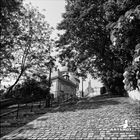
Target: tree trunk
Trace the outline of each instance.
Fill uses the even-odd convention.
[[[8,90],[6,95],[9,96],[12,90],[18,82],[20,79],[20,78],[22,75],[24,71],[23,69],[15,82]]]

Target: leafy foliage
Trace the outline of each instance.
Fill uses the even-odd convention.
[[[105,41],[109,41],[108,40],[105,34],[106,32],[104,26],[105,20],[100,17],[102,16],[100,16],[103,11],[103,5],[102,7],[97,3],[93,1],[86,1],[82,0],[84,1],[68,1],[68,3],[66,7],[66,13],[63,15],[64,19],[61,24],[58,25],[58,29],[65,30],[65,34],[60,37],[59,44],[58,46],[63,48],[61,55],[60,54],[61,60],[70,60],[71,67],[69,68],[74,71],[75,71],[77,66],[83,71],[89,70],[90,71],[95,71],[91,68],[94,67],[94,62],[97,61],[97,62],[102,61],[99,54],[101,53],[103,54]],[[98,54],[98,55],[95,54],[99,53]]]
[[[0,70],[0,76],[4,76],[6,73],[7,69],[9,69],[11,64],[10,60],[13,60],[14,58],[11,52],[13,48],[15,43],[15,39],[20,32],[18,32],[18,28],[20,23],[18,23],[17,18],[16,18],[19,13],[20,15],[20,9],[22,6],[22,1],[18,1],[14,0],[12,1],[7,0],[3,0],[1,1],[0,10],[0,27],[1,31],[0,46],[0,63],[1,61]]]
[[[31,77],[33,73],[40,76],[46,74],[48,71],[49,66],[46,62],[49,56],[49,50],[50,46],[54,43],[50,40],[50,35],[52,31],[52,29],[49,24],[45,21],[45,16],[39,12],[39,10],[35,8],[30,4],[31,5],[24,5],[26,6],[21,5],[20,9],[16,11],[10,12],[9,13],[4,15],[4,17],[7,21],[7,23],[3,23],[2,25],[1,44],[2,47],[0,51],[1,55],[1,70],[0,72],[2,79],[6,77],[15,77],[15,83],[10,87],[8,92],[10,92],[14,86],[18,83],[22,76],[23,81],[27,76]],[[7,9],[5,12],[3,8],[3,13],[8,11]],[[9,22],[10,26],[6,26]]]
[[[140,90],[140,84],[139,86],[140,76],[140,44],[138,44],[135,48],[135,53],[133,61],[131,65],[126,68],[125,73],[127,72],[127,74],[124,74],[124,81],[123,81],[125,85],[125,89],[128,91],[135,90],[137,89]]]
[[[99,1],[89,0],[91,1],[83,0],[67,0],[66,11],[63,15],[63,21],[58,25],[58,29],[66,31],[63,35],[61,35],[58,41],[58,47],[62,49],[60,56],[62,63],[68,63],[69,69],[76,72],[77,67],[83,71],[83,73],[88,71],[94,78],[99,76],[106,87],[108,91],[112,93],[123,94],[124,90],[123,85],[124,87],[123,80],[123,73],[126,67],[132,62],[134,53],[135,46],[139,43],[140,30],[137,30],[140,28],[139,15],[139,8],[140,0],[131,1],[133,0],[107,0]]]
[[[28,77],[22,84],[17,84],[12,91],[11,94],[5,94],[4,97],[7,98],[13,98],[26,99],[30,98],[32,99],[36,99],[45,98],[47,93],[48,93],[48,89],[47,84],[48,86],[48,82],[46,78],[46,77],[43,76],[38,79],[40,79],[39,81],[35,80],[35,77],[33,78]]]

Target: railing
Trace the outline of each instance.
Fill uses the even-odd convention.
[[[30,107],[29,105],[30,111],[31,113],[33,109],[33,108],[35,105],[36,104],[40,106],[41,107],[42,100],[43,101],[45,101],[45,99],[35,100],[31,99],[25,100],[26,99],[22,100],[18,100],[18,101],[14,99],[14,101],[13,99],[11,103],[11,99],[6,99],[8,100],[1,101],[1,105],[2,103],[4,107],[5,103],[6,105],[5,109],[8,109],[6,108],[8,104],[8,106],[16,105],[16,110],[15,107],[11,107],[11,110],[4,113],[0,114],[0,118],[4,116],[6,116],[12,113],[15,113],[16,111],[16,118],[18,118],[19,114],[19,110],[20,110],[28,105],[27,104],[27,103],[31,103]],[[64,100],[60,103],[57,102],[56,104],[53,100],[52,103],[53,106],[57,106],[61,105],[59,106],[69,103],[73,103],[73,101],[77,100],[71,97],[67,98],[69,99]]]
[[[1,108],[6,107],[12,105],[16,102],[15,99],[14,99],[8,98],[10,99],[5,99],[0,101],[0,106]]]
[[[19,110],[23,108],[23,107],[27,107],[27,104],[30,103],[31,103],[31,106],[29,106],[31,112],[32,112],[34,104],[38,103],[41,108],[41,102],[45,99],[42,99],[38,100],[40,99],[37,100],[29,99],[25,101],[26,100],[15,100],[15,99],[10,102],[10,99],[6,99],[8,100],[1,101],[1,104],[3,104],[4,107],[3,109],[8,110],[9,109],[8,106],[12,108],[11,109],[11,110],[4,113],[0,114],[0,118],[4,116],[6,116],[12,113],[17,112],[16,117],[17,118],[18,118]],[[12,106],[12,105],[16,105],[16,107],[16,109],[12,109],[15,108],[15,107],[12,107]],[[4,106],[5,105],[6,103],[6,106]]]
[[[17,109],[14,109],[14,110],[1,114],[0,113],[0,118],[4,116],[6,116],[12,113],[17,112]]]

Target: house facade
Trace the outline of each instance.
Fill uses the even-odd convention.
[[[62,101],[70,98],[76,96],[76,93],[79,88],[79,86],[80,80],[75,76],[74,76],[67,71],[58,71],[60,70],[57,71],[52,74],[51,83],[52,83],[51,86],[51,92],[50,90],[51,94],[55,95],[54,96],[54,100],[55,99],[61,102]]]

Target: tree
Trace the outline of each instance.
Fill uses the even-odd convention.
[[[24,0],[1,0],[1,8],[5,8],[4,7],[9,9],[7,10],[12,10],[13,7],[13,9],[18,8],[18,7],[22,2]]]
[[[85,66],[85,70],[94,71],[91,67],[95,66],[94,65],[94,61],[96,60],[100,60],[101,62],[100,55],[98,54],[102,53],[103,55],[105,41],[107,42],[108,40],[106,36],[106,31],[104,27],[105,21],[100,15],[102,14],[103,10],[103,6],[100,5],[104,2],[98,3],[94,1],[88,1],[88,2],[84,0],[82,1],[75,1],[69,0],[67,5],[66,8],[66,13],[63,14],[64,19],[61,24],[58,25],[58,29],[65,30],[65,34],[60,36],[59,45],[57,46],[62,47],[63,50],[60,56],[60,57],[63,61],[65,57],[66,58],[72,62],[73,66],[71,67],[73,71],[75,70],[77,66],[80,67],[82,63],[83,66],[80,68],[84,69]]]
[[[16,36],[13,37],[15,38],[9,38],[14,42],[11,54],[13,55],[13,60],[11,59],[9,60],[11,65],[10,66],[10,74],[11,76],[12,72],[15,74],[16,80],[13,85],[9,88],[8,93],[8,95],[13,88],[19,81],[22,76],[30,76],[34,73],[35,74],[42,74],[47,73],[48,69],[48,68],[45,63],[48,57],[48,49],[50,44],[51,46],[50,36],[52,29],[49,25],[45,20],[45,16],[38,11],[39,10],[35,8],[31,5],[26,5],[26,7],[23,6],[20,10],[20,15],[18,12],[15,19],[17,21],[18,27],[16,31]]]
[[[74,64],[69,68],[73,71],[75,71],[77,66],[78,67],[85,73],[87,71],[94,77],[103,76],[103,74],[107,72],[108,69],[111,69],[112,63],[111,61],[113,57],[113,53],[111,51],[109,47],[110,43],[110,39],[108,35],[109,34],[105,27],[107,23],[107,22],[104,18],[104,9],[103,5],[105,1],[84,1],[86,0],[78,1],[71,1],[73,0],[69,1],[66,7],[66,13],[63,15],[64,19],[58,26],[58,29],[65,30],[65,34],[60,36],[60,40],[58,42],[58,47],[63,47],[63,51],[60,55],[61,60],[67,60],[64,58],[68,59],[70,64]]]
[[[22,0],[3,0],[1,1],[0,10],[0,25],[1,31],[0,46],[0,77],[4,76],[6,74],[7,68],[10,68],[10,59],[14,59],[11,53],[11,51],[14,45],[14,37],[18,36],[17,35],[18,27],[19,25],[16,19],[17,14],[21,13],[20,12],[20,8],[22,7]]]
[[[132,62],[134,55],[135,46],[140,43],[140,37],[139,39],[140,33],[140,29],[139,31],[140,25],[140,9],[139,11],[140,4],[139,6],[140,2],[139,0],[132,1],[130,0],[123,0],[123,2],[118,0],[117,2],[113,1],[112,2],[108,1],[105,4],[106,15],[106,19],[109,21],[107,25],[107,28],[110,32],[110,37],[112,44],[110,47],[111,48],[114,55],[115,56],[118,58],[120,64],[123,65],[122,69],[120,73],[121,79],[121,87],[123,86],[122,82],[123,78],[122,75],[124,71]]]
[[[123,79],[125,91],[126,90],[128,93],[132,91],[140,92],[140,44],[137,44],[135,48],[135,53],[133,61],[131,65],[127,67],[123,75],[124,77],[124,81]]]
[[[124,89],[123,79],[123,73],[126,67],[132,62],[134,51],[135,46],[138,42],[139,30],[139,20],[133,22],[135,23],[130,23],[127,21],[126,14],[129,10],[129,12],[137,7],[140,2],[139,0],[131,1],[133,0],[122,0],[124,1],[116,0],[118,1],[112,0],[95,1],[93,0],[88,1],[86,0],[67,0],[66,11],[63,15],[63,21],[58,25],[58,29],[66,31],[62,36],[61,34],[57,43],[59,48],[62,48],[62,51],[60,55],[61,61],[67,60],[70,64],[70,68],[72,71],[76,71],[76,67],[78,67],[86,72],[87,70],[94,78],[99,76],[106,87],[108,91],[112,93],[123,94]],[[122,28],[118,28],[120,24]],[[137,16],[139,15],[137,9]]]

